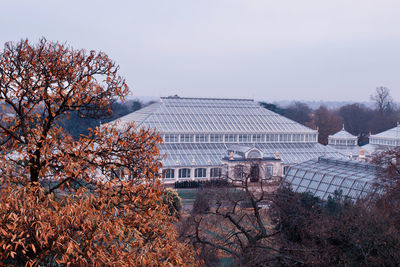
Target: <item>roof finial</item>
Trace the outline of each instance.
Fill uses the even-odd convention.
[[[344,124],[343,122],[342,128],[343,132],[345,129]]]

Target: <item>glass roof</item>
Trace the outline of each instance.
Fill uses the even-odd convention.
[[[295,192],[310,192],[324,200],[327,200],[329,195],[333,195],[336,190],[342,190],[342,194],[354,199],[365,197],[367,194],[372,193],[374,189],[373,184],[383,173],[381,169],[375,165],[354,161],[324,157],[313,159],[294,166],[290,168],[285,177],[284,181],[290,185]]]
[[[178,166],[204,166],[213,165],[215,166],[222,165],[221,161],[223,157],[228,156],[228,151],[231,145],[220,143],[216,144],[204,143],[205,144],[197,143],[198,144],[190,143],[186,144],[178,143],[176,144],[162,144],[159,146],[161,154],[166,156],[162,160],[163,168]],[[280,156],[284,164],[294,164],[322,156],[343,158],[344,155],[331,148],[322,145],[318,143],[277,143],[275,144],[243,144],[243,146],[251,147],[255,147],[262,151],[264,157],[274,157],[276,152],[280,152]]]
[[[358,139],[357,136],[355,136],[346,131],[343,126],[342,130],[341,130],[333,135],[331,135],[327,138],[332,139],[339,139],[352,140],[356,140]]]
[[[370,138],[374,138],[375,137],[385,139],[393,139],[400,140],[400,124],[397,125],[397,126],[386,131],[373,135],[370,136]]]
[[[253,100],[245,99],[184,98],[176,97],[162,97],[160,101],[123,117],[114,122],[108,124],[122,127],[129,122],[135,122],[137,127],[155,129],[163,136],[165,143],[159,146],[161,154],[166,156],[162,159],[163,167],[190,166],[219,166],[223,157],[227,156],[229,146],[240,143],[241,146],[256,147],[263,152],[263,157],[274,157],[278,151],[284,164],[294,164],[322,156],[335,157],[345,156],[336,150],[317,143],[317,131],[309,128],[266,109]]]
[[[350,146],[340,145],[332,145],[328,144],[329,147],[333,147],[332,148],[337,150],[343,154],[344,154],[347,156],[358,156],[360,153],[361,147],[357,145]]]
[[[253,134],[262,133],[316,133],[318,132],[266,109],[253,100],[245,99],[227,99],[195,98],[163,97],[159,102],[125,116],[119,119],[119,125],[134,121],[138,127],[155,128],[161,133],[249,133]]]

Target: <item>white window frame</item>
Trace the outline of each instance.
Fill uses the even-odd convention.
[[[162,172],[162,178],[167,179],[174,179],[175,177],[175,169],[171,169],[169,168],[167,169],[163,169]]]
[[[207,169],[205,168],[196,168],[195,171],[195,178],[206,178],[207,174]]]
[[[180,170],[179,168],[179,173],[178,177],[181,178],[190,178],[191,176],[191,169],[189,168],[181,168]]]

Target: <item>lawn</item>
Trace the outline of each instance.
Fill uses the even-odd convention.
[[[198,191],[198,189],[196,188],[182,189],[180,188],[175,190],[179,191],[178,192],[178,194],[182,201],[182,205],[185,210],[191,210],[192,207],[197,195]]]

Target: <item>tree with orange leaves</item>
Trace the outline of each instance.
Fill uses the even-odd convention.
[[[138,130],[132,125],[126,125],[123,130],[111,127],[92,129],[88,135],[75,140],[66,134],[62,128],[61,117],[77,111],[82,116],[98,116],[110,110],[110,106],[117,97],[122,101],[129,91],[125,81],[118,73],[119,67],[102,52],[76,50],[64,44],[51,42],[42,38],[38,44],[32,44],[25,40],[16,43],[6,43],[4,50],[0,55],[0,103],[3,108],[0,125],[0,262],[9,265],[53,265],[57,264],[96,265],[194,265],[194,253],[188,245],[177,241],[173,227],[174,217],[169,215],[167,205],[163,204],[164,191],[157,176],[159,166],[157,145],[162,140],[153,130],[145,129]]]

